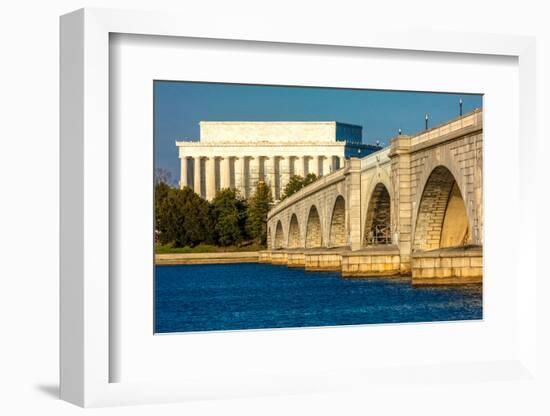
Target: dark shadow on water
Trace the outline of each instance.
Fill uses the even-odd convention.
[[[54,399],[59,399],[59,385],[57,384],[37,384],[39,385],[35,385],[36,390],[37,390],[50,397]]]

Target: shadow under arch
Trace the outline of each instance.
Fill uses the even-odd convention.
[[[293,213],[290,221],[288,235],[288,241],[287,248],[299,248],[300,246],[301,239],[299,226],[297,218],[297,214]]]
[[[276,229],[274,239],[274,243],[273,245],[274,249],[278,249],[283,248],[284,240],[283,230],[281,221],[279,219],[276,226]]]
[[[345,200],[340,194],[336,199],[333,206],[329,231],[330,231],[329,238],[329,247],[338,247],[347,245],[346,231],[345,220]]]
[[[307,220],[306,233],[306,239],[305,244],[306,248],[317,248],[322,246],[322,238],[321,223],[319,214],[317,209],[315,205],[312,205],[309,211]]]
[[[431,172],[424,186],[417,213],[413,241],[413,251],[422,250],[429,250],[448,247],[455,247],[467,245],[470,240],[471,231],[465,203],[456,179],[450,170],[442,165],[438,165]]]
[[[363,243],[365,246],[385,244],[392,244],[391,227],[391,199],[390,194],[387,188],[382,182],[378,182],[372,191],[369,201],[365,220],[364,237]]]

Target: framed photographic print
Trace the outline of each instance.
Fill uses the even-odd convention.
[[[368,389],[372,392],[398,379],[402,390],[419,381],[523,381],[534,375],[536,270],[526,241],[534,241],[534,218],[522,214],[531,183],[524,171],[531,164],[518,140],[533,142],[533,39],[519,37],[385,32],[342,31],[327,38],[320,28],[307,33],[252,25],[246,37],[233,35],[228,25],[207,29],[189,19],[165,14],[86,9],[61,17],[61,251],[61,396],[83,407],[229,397]],[[523,231],[510,241],[509,218],[517,218]]]
[[[482,319],[482,258],[483,132],[481,95],[210,83],[154,80],[155,199],[155,333],[324,326],[359,324]]]

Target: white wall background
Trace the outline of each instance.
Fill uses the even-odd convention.
[[[113,0],[109,1],[29,0],[3,2],[0,12],[0,184],[0,313],[1,319],[0,364],[0,413],[8,415],[41,413],[61,415],[79,413],[80,409],[56,399],[58,378],[58,64],[58,16],[83,6],[184,11],[208,22],[208,15],[247,15],[251,19],[281,21],[281,31],[288,25],[300,25],[305,31],[312,20],[323,22],[329,30],[337,30],[338,25],[381,25],[386,21],[406,27],[440,30],[536,35],[538,43],[538,116],[539,148],[533,156],[539,159],[539,172],[532,172],[541,192],[539,207],[539,267],[547,266],[544,235],[550,235],[546,194],[550,189],[544,160],[550,149],[548,142],[543,140],[550,111],[548,96],[550,80],[550,28],[544,2],[533,0],[514,2],[468,0],[454,1],[427,1],[355,2],[343,0],[323,4],[319,1],[278,0],[269,2],[238,0],[225,1]],[[417,414],[548,414],[548,404],[543,391],[504,383],[488,384],[482,387],[465,384],[422,386],[397,395],[389,385],[386,393],[373,397],[368,394],[337,393],[327,395],[265,398],[93,410],[101,415],[144,414],[266,414]],[[542,343],[540,359],[547,367],[549,351],[548,318],[539,323]],[[543,282],[538,287],[541,302],[544,293],[550,293],[550,284]],[[540,312],[550,316],[548,303],[539,302]]]

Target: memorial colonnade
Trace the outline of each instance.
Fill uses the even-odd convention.
[[[316,146],[306,145],[242,146],[206,145],[195,142],[188,142],[184,144],[179,143],[181,168],[180,181],[180,188],[187,186],[207,200],[212,200],[218,190],[225,188],[238,189],[243,197],[247,198],[252,195],[259,180],[264,180],[270,187],[274,199],[279,200],[291,176],[295,175],[306,176],[309,172],[321,176],[326,175],[344,165],[344,143],[336,143],[329,145]]]

